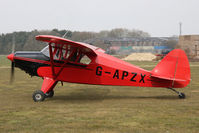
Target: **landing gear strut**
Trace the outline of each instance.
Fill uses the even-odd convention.
[[[41,90],[38,90],[34,92],[32,96],[34,101],[37,102],[41,102],[45,100],[45,98],[52,98],[54,96],[54,92],[53,89],[56,85],[58,81],[55,80],[50,78],[44,77],[44,79]]]
[[[180,99],[185,99],[186,97],[187,96],[183,93],[176,90],[172,88],[167,88],[177,93]]]
[[[47,99],[48,98],[52,98],[54,95],[54,91],[53,90],[49,91],[51,92],[45,93]]]

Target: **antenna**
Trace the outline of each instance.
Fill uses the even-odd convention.
[[[182,34],[182,22],[179,22],[179,36],[183,35]]]
[[[69,31],[70,30],[66,30],[65,34],[61,37],[64,38],[65,38],[65,37]]]

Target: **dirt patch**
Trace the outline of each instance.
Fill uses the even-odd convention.
[[[128,56],[122,59],[125,60],[140,61],[151,61],[156,59],[156,56],[154,54],[150,53],[133,53]]]

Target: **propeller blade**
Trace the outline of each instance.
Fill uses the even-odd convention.
[[[11,70],[10,83],[13,83],[14,79],[14,71],[15,63],[13,61],[11,64]]]
[[[15,51],[15,35],[13,35],[12,42],[12,51],[10,52],[14,53]]]
[[[14,33],[12,40],[12,54],[9,55],[8,58],[9,59],[12,61],[11,66],[11,70],[10,83],[12,84],[14,80],[14,70],[15,64],[13,59],[14,59],[15,45],[15,35]]]

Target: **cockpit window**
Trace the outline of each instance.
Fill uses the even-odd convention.
[[[80,63],[85,64],[90,64],[91,60],[87,55],[82,55],[84,56],[80,59]]]
[[[80,48],[74,47],[70,45],[53,45],[52,47],[53,59],[56,60],[68,60],[68,61],[73,63],[74,61],[74,63],[89,64],[91,61],[91,59],[83,52],[82,51]],[[49,50],[49,46],[44,47],[41,51],[45,56],[50,57]]]
[[[44,47],[41,51],[41,54],[42,52],[45,56],[50,57],[49,52],[49,46]]]

